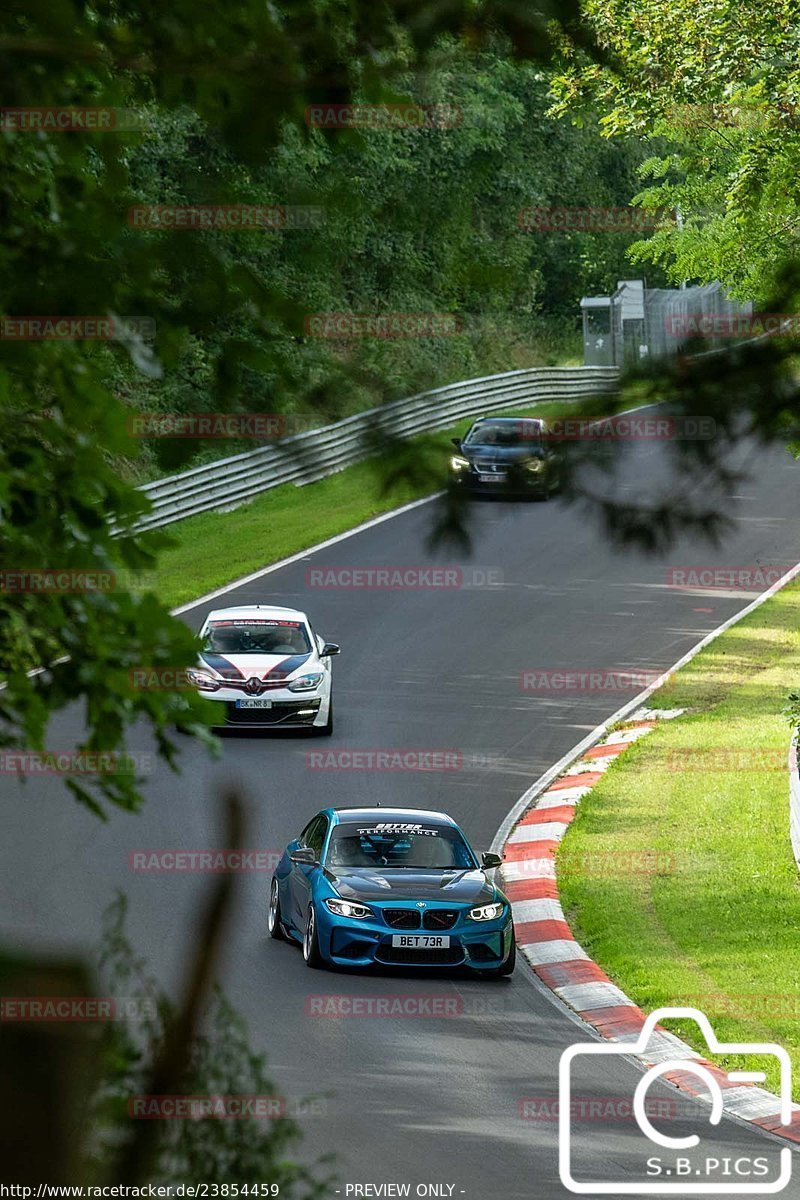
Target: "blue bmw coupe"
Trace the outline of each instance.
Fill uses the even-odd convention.
[[[515,963],[515,943],[511,907],[505,895],[486,874],[503,861],[495,854],[484,854],[480,863],[458,825],[446,814],[422,809],[328,808],[316,815],[284,851],[271,882],[268,922],[271,937],[301,943],[307,966],[464,967],[485,978],[512,974]]]

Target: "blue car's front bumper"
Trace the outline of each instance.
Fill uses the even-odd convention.
[[[477,922],[466,916],[471,906],[431,905],[426,909],[426,915],[437,910],[457,911],[457,918],[449,928],[418,927],[405,929],[390,925],[384,914],[384,908],[373,904],[374,916],[361,919],[346,918],[332,914],[323,901],[316,904],[319,947],[322,955],[329,963],[341,966],[364,966],[375,965],[413,967],[467,967],[476,970],[492,970],[502,966],[512,950],[513,930],[510,907],[506,906],[500,917],[491,921]],[[407,948],[393,943],[409,935],[424,937],[429,940],[443,938],[449,944]],[[390,912],[400,905],[384,906]]]

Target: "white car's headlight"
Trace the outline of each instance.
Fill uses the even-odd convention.
[[[325,903],[328,909],[336,915],[350,918],[363,919],[372,915],[372,911],[367,906],[360,903],[343,899],[338,897],[326,899]]]
[[[471,909],[468,914],[470,918],[476,921],[488,921],[496,919],[500,916],[503,910],[504,906],[502,902],[498,902],[475,907]]]
[[[465,458],[454,454],[450,459],[450,468],[455,471],[460,471],[469,467],[471,462]]]
[[[323,679],[323,672],[316,672],[318,673],[309,674],[302,676],[287,684],[288,689],[297,692],[301,692],[314,690]]]
[[[201,690],[207,690],[211,691],[219,689],[220,681],[216,679],[208,673],[202,671],[191,669],[187,669],[187,680],[196,686]]]

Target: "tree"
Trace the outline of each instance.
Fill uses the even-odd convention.
[[[319,176],[341,155],[385,169],[399,194],[417,172],[428,172],[442,196],[432,149],[417,159],[402,135],[382,155],[371,145],[356,153],[359,136],[316,135],[304,124],[305,107],[317,100],[395,102],[409,78],[435,66],[440,49],[481,51],[505,36],[509,54],[521,62],[546,59],[553,44],[548,22],[555,18],[575,44],[592,47],[574,0],[556,9],[508,0],[420,6],[403,0],[354,7],[332,0],[269,4],[250,0],[224,15],[212,0],[86,5],[65,0],[31,7],[14,0],[0,19],[0,50],[7,93],[20,108],[93,108],[106,114],[106,126],[66,132],[5,116],[0,151],[0,237],[6,312],[12,318],[35,315],[40,326],[6,320],[0,362],[0,498],[3,586],[0,596],[0,642],[5,685],[0,698],[0,746],[42,753],[51,714],[79,700],[85,709],[84,755],[66,781],[76,797],[100,813],[106,801],[132,809],[139,801],[135,763],[119,757],[129,725],[142,719],[153,728],[158,752],[175,765],[174,724],[202,736],[202,715],[190,693],[136,686],[137,667],[172,673],[194,660],[195,641],[142,584],[164,539],[135,530],[146,503],[133,488],[126,463],[132,453],[124,400],[180,369],[189,394],[201,383],[219,409],[229,409],[260,375],[288,406],[302,378],[304,404],[325,413],[337,377],[299,360],[303,326],[299,260],[263,244],[251,260],[214,235],[203,240],[201,255],[181,230],[160,237],[130,225],[126,215],[157,177],[180,196],[196,183],[195,161],[208,168],[206,198],[219,201],[250,187],[258,200],[271,182]],[[373,193],[355,225],[322,250],[322,266],[338,255],[346,291],[352,242],[389,264],[420,260],[398,283],[397,296],[416,301],[427,277],[441,276],[440,294],[467,305],[500,277],[488,251],[493,229],[472,230],[466,206],[453,211],[444,230],[454,236],[454,249],[419,246],[424,229],[409,215],[389,237]],[[502,105],[482,131],[465,129],[450,167],[488,180],[499,157],[500,131],[518,124],[522,110],[501,64],[490,70]],[[113,335],[48,339],[46,317],[114,320]],[[518,295],[529,252],[507,238],[502,295]],[[372,382],[391,359],[389,349],[356,365]],[[353,299],[369,295],[368,269],[363,261]],[[153,340],[119,318],[132,316],[155,328]],[[153,121],[162,145],[153,153],[146,121]],[[37,759],[15,759],[27,773],[37,770]],[[326,302],[318,270],[314,303]],[[285,265],[279,281],[269,271],[276,259]],[[164,163],[170,146],[179,154],[177,165]],[[262,175],[271,154],[274,176]],[[463,264],[477,250],[474,270]]]
[[[587,105],[603,110],[601,125],[607,137],[636,134],[652,140],[656,153],[641,166],[642,177],[654,181],[634,198],[647,209],[680,210],[682,222],[673,220],[634,249],[634,262],[660,264],[674,281],[722,282],[738,297],[765,303],[784,290],[786,262],[796,257],[800,243],[798,212],[798,165],[800,161],[800,38],[794,5],[787,0],[733,10],[727,0],[679,1],[666,9],[653,0],[631,6],[621,0],[587,0],[583,10],[601,45],[614,57],[614,72],[565,46],[565,69],[554,79],[555,111],[576,118]]]

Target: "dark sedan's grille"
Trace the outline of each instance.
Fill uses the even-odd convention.
[[[475,460],[474,466],[482,473],[501,473],[507,471],[509,464],[505,463],[501,464],[490,460]]]
[[[378,960],[390,964],[431,964],[452,965],[460,963],[464,960],[464,953],[462,947],[457,947],[434,949],[425,949],[403,948],[388,946],[381,946],[378,952]]]
[[[384,909],[384,916],[387,924],[394,928],[401,929],[416,929],[420,927],[420,914],[418,910],[398,909]]]
[[[428,910],[423,915],[423,924],[426,929],[439,930],[449,930],[454,926],[458,918],[458,912],[453,910]]]

